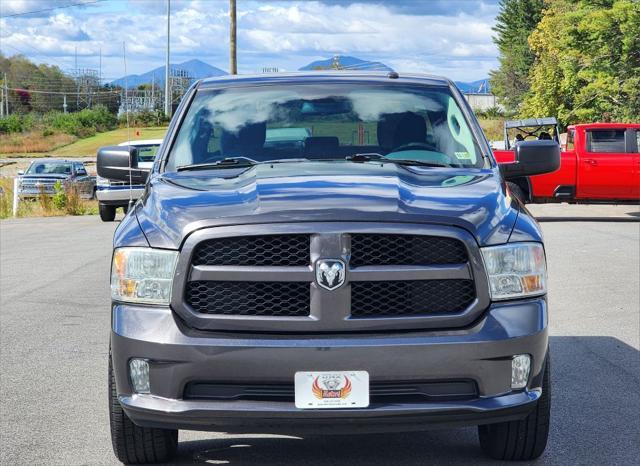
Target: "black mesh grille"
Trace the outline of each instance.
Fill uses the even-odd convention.
[[[370,402],[375,403],[386,403],[395,402],[400,403],[456,400],[477,398],[477,388],[475,382],[471,380],[452,380],[450,381],[428,382],[401,382],[389,383],[372,381],[370,385]],[[295,393],[293,384],[256,384],[234,383],[191,382],[186,385],[184,392],[184,399],[217,400],[285,401],[294,402]]]
[[[425,265],[458,264],[467,262],[467,253],[464,244],[456,239],[432,236],[410,235],[361,234],[351,234],[351,253],[350,266],[355,267],[369,265]]]
[[[228,282],[195,281],[187,283],[186,296],[187,302],[196,312],[210,314],[258,316],[308,316],[310,312],[310,302],[309,283],[295,282]]]
[[[193,265],[226,265],[249,266],[302,266],[310,264],[310,235],[299,234],[301,235],[277,235],[222,238],[206,240],[199,244],[194,251],[193,260]]]
[[[470,305],[475,298],[475,288],[472,280],[428,280],[424,281],[357,282],[353,282],[351,286],[351,315],[356,318],[395,317],[452,313],[460,312]]]

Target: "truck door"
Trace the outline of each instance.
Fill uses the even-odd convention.
[[[624,128],[586,129],[586,136],[585,147],[577,150],[578,158],[578,175],[577,198],[582,199],[631,199],[638,196],[637,169],[637,153],[631,153],[630,139],[627,134],[631,135],[632,130],[628,130]]]

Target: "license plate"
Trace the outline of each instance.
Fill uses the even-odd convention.
[[[365,371],[337,371],[333,372],[295,372],[295,404],[297,408],[302,409],[349,408],[356,408],[369,407],[369,374]]]

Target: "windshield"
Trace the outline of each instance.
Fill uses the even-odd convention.
[[[33,162],[25,173],[30,175],[39,174],[71,174],[71,163],[51,162]]]
[[[467,121],[447,87],[351,84],[337,83],[322,85],[301,84],[276,85],[199,91],[191,105],[174,144],[165,169],[169,171],[195,164],[206,164],[233,157],[246,157],[258,162],[293,159],[320,160],[342,160],[356,154],[380,154],[390,159],[413,160],[444,167],[483,167],[484,160]]]
[[[507,136],[511,146],[515,145],[518,142],[532,140],[554,140],[558,141],[557,129],[555,125],[538,125],[536,126],[526,126],[509,128],[506,130]]]

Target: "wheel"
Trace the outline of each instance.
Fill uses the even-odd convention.
[[[521,420],[479,426],[478,430],[481,447],[485,453],[495,459],[502,460],[516,460],[521,461],[532,460],[540,456],[546,448],[550,421],[551,388],[550,379],[550,365],[549,356],[547,356],[543,378],[542,394],[533,411],[525,418]]]
[[[169,461],[176,453],[178,442],[178,430],[172,430],[140,427],[135,425],[124,412],[117,398],[116,386],[112,366],[111,355],[109,355],[108,380],[110,427],[113,450],[117,458],[124,464],[158,463]]]
[[[99,212],[101,220],[105,222],[109,222],[114,221],[116,213],[116,208],[113,206],[107,205],[100,203],[99,206]]]
[[[524,204],[526,204],[527,200],[527,196],[524,191],[520,188],[520,186],[512,182],[507,182],[507,185],[510,192],[512,196],[517,198],[518,199]]]

